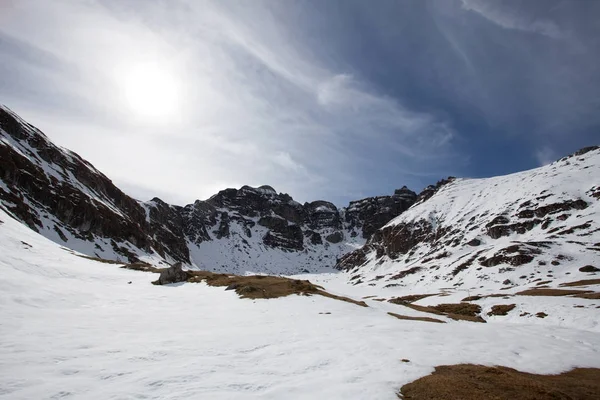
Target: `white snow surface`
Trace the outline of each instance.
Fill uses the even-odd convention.
[[[412,224],[422,221],[430,224],[435,232],[442,232],[444,228],[456,230],[456,234],[439,233],[456,244],[449,243],[435,248],[428,242],[420,242],[408,253],[393,259],[387,256],[377,258],[374,250],[369,254],[367,263],[350,271],[352,276],[360,279],[361,284],[381,288],[394,284],[421,293],[435,292],[447,287],[460,288],[472,295],[497,293],[501,289],[513,293],[526,287],[533,287],[542,280],[554,287],[565,282],[600,277],[578,271],[582,267],[588,265],[600,267],[600,199],[591,195],[600,192],[600,148],[578,156],[566,157],[546,166],[509,175],[480,179],[458,179],[441,187],[430,199],[415,205],[388,223],[387,227],[405,224],[409,230]],[[518,215],[521,211],[576,200],[586,201],[587,208],[580,210],[576,209],[549,214],[537,219],[552,219],[548,226],[539,223],[525,233],[515,233],[495,239],[486,234],[486,224],[498,215],[510,219],[509,224],[528,222],[538,217],[526,218]],[[517,266],[502,264],[492,267],[483,267],[476,259],[466,268],[455,273],[456,268],[472,257],[489,259],[499,251],[515,244],[540,252],[532,262]],[[399,279],[393,276],[414,267],[421,267],[419,271]],[[467,244],[474,239],[480,240],[480,245],[474,246]]]
[[[245,217],[246,220],[252,220],[256,223],[250,230],[252,236],[247,236],[242,226],[234,220],[230,223],[230,236],[225,239],[218,239],[210,233],[212,240],[203,242],[199,244],[188,242],[188,246],[193,269],[197,269],[238,274],[245,274],[258,273],[276,275],[288,275],[303,272],[332,272],[337,258],[362,246],[365,240],[359,236],[353,238],[347,231],[341,230],[345,233],[343,242],[334,244],[324,241],[324,245],[312,245],[309,238],[305,236],[304,241],[304,251],[289,251],[270,247],[264,244],[262,239],[269,230],[257,223],[260,218],[253,218]],[[315,230],[324,238],[336,230],[329,228]]]
[[[547,327],[517,318],[518,323],[497,321],[487,324],[449,321],[445,324],[398,320],[386,314],[388,310],[408,315],[421,314],[400,306],[368,300],[369,308],[318,296],[290,296],[285,298],[253,301],[239,298],[234,292],[199,284],[153,286],[154,274],[132,271],[83,258],[34,232],[0,211],[0,393],[0,399],[300,399],[397,399],[396,392],[402,385],[433,372],[433,366],[465,362],[507,366],[534,373],[558,373],[574,367],[600,367],[600,335],[592,330],[579,329],[579,325]],[[309,277],[334,293],[344,293],[356,298],[380,294],[377,288],[346,285],[343,274],[317,274]],[[588,318],[597,318],[591,309]]]

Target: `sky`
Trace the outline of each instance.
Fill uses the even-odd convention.
[[[388,194],[405,185],[416,191],[447,176],[487,177],[538,167],[585,146],[600,144],[600,2],[584,0],[377,0],[227,0],[211,1],[189,0],[0,0],[0,101],[40,129],[53,141],[80,154],[113,180],[125,192],[143,201],[156,197],[180,205],[207,198],[225,188],[268,184],[302,202],[324,199],[342,206],[354,199]]]

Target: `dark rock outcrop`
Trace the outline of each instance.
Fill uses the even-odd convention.
[[[153,249],[162,256],[171,255],[175,260],[189,261],[188,250],[184,243],[176,243],[176,238],[164,236],[165,242],[155,239],[155,235],[146,219],[145,211],[137,202],[122,192],[105,176],[76,154],[60,148],[51,143],[40,131],[21,120],[9,110],[0,107],[0,127],[7,134],[6,141],[0,142],[0,177],[9,190],[0,189],[0,199],[8,211],[37,231],[43,227],[40,210],[51,214],[59,220],[65,230],[82,239],[91,240],[95,236],[109,238],[119,242],[128,242],[138,248],[149,252]],[[128,261],[135,261],[135,257],[127,252]],[[115,251],[122,254],[121,247],[116,246]]]
[[[415,202],[417,198],[416,193],[405,187],[396,190],[392,196],[381,196],[368,198],[351,202],[345,212],[345,221],[348,225],[350,229],[360,230],[362,237],[366,239],[370,238],[373,233],[412,206]]]
[[[187,281],[188,277],[187,272],[182,269],[182,263],[175,263],[174,265],[166,269],[161,272],[158,280],[152,283],[158,285],[163,285],[176,283],[183,282]]]

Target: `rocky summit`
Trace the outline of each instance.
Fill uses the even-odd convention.
[[[41,234],[60,244],[89,256],[128,262],[145,261],[157,264],[180,262],[190,266],[214,271],[284,273],[313,272],[333,267],[339,257],[361,246],[380,228],[393,218],[410,208],[417,199],[417,194],[405,187],[388,196],[371,197],[351,202],[347,207],[339,208],[332,203],[321,200],[301,204],[285,193],[279,193],[270,186],[232,188],[223,190],[206,200],[198,200],[183,207],[169,204],[158,198],[143,202],[133,199],[114,185],[111,180],[78,155],[55,145],[38,129],[32,126],[6,107],[0,107],[0,205],[13,216]]]

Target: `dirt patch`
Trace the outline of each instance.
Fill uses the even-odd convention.
[[[447,322],[438,319],[427,317],[421,317],[407,316],[394,313],[390,312],[388,312],[388,314],[396,318],[403,320],[419,321],[426,322],[441,323],[445,323]]]
[[[241,298],[256,299],[268,299],[288,296],[292,294],[303,295],[319,295],[337,300],[343,301],[364,307],[369,307],[364,301],[359,301],[346,297],[334,295],[323,290],[321,286],[316,285],[307,280],[300,280],[283,277],[262,275],[242,276],[227,274],[222,274],[205,271],[184,271],[187,275],[187,282],[193,283],[206,282],[209,286],[224,287],[228,290],[234,290]],[[122,266],[122,268],[145,272],[162,273],[165,269],[157,268],[149,264],[139,262]]]
[[[428,297],[438,295],[436,294],[418,294],[414,295],[409,295],[390,299],[389,302],[396,304],[408,303],[412,303]]]
[[[600,293],[582,293],[580,294],[575,295],[571,296],[574,297],[586,299],[600,300]]]
[[[463,302],[467,302],[479,300],[483,298],[483,296],[476,295],[474,296],[470,296],[465,298],[461,300]]]
[[[463,320],[473,322],[484,322],[486,321],[477,315],[481,312],[481,307],[478,305],[469,303],[447,304],[442,304],[435,306],[422,306],[410,303],[398,303],[401,305],[410,308],[414,310],[448,317],[454,320]]]
[[[600,279],[590,279],[586,280],[582,280],[571,282],[563,283],[558,286],[565,287],[582,286],[591,285],[595,285],[600,284]]]
[[[517,400],[579,400],[600,398],[600,369],[586,368],[580,368],[558,375],[538,375],[521,372],[511,368],[503,367],[492,367],[468,364],[436,367],[432,374],[403,386],[398,394],[399,398],[409,400],[502,400],[506,399]]]
[[[589,293],[592,293],[592,291],[588,291],[564,289],[554,289],[536,288],[534,289],[530,289],[516,293],[516,295],[531,296],[564,296],[577,295]]]
[[[508,305],[494,305],[491,310],[492,311],[488,312],[488,316],[505,316],[512,310],[517,306],[514,304],[510,304]]]
[[[145,272],[160,273],[164,271],[166,269],[162,268],[157,268],[149,264],[141,262],[136,262],[138,263],[133,263],[127,264],[121,267],[121,268]]]
[[[249,276],[241,276],[226,274],[219,274],[206,271],[187,271],[188,275],[188,282],[206,282],[209,286],[226,287],[226,290],[234,290],[241,298],[258,299],[266,299],[284,297],[292,294],[305,295],[310,295],[314,294],[358,305],[364,307],[369,307],[364,301],[357,301],[346,297],[334,295],[324,291],[322,287],[313,284],[307,280],[300,280],[274,276],[257,275]]]
[[[89,256],[81,254],[76,254],[72,252],[75,255],[82,258],[103,263],[110,264],[121,265],[125,263],[121,262],[105,259],[102,258]]]
[[[479,305],[470,303],[448,303],[444,304],[440,304],[432,307],[436,310],[443,313],[449,317],[453,319],[460,320],[464,320],[476,322],[486,322],[479,315],[481,312],[481,308]]]

